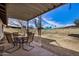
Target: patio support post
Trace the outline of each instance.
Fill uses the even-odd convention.
[[[38,23],[38,34],[41,38],[41,28],[42,30],[41,23],[41,19],[42,21],[41,16],[38,16],[38,20],[39,18]]]
[[[38,24],[37,22],[38,26],[37,28],[38,32],[39,42],[39,46],[42,46],[41,34],[41,28],[42,30],[41,24],[42,26],[41,21],[42,20],[41,16],[38,16]]]
[[[27,35],[29,31],[29,21],[27,21]]]
[[[38,36],[42,37],[41,36],[41,28],[42,30],[41,23],[41,16],[36,17],[39,19],[37,20],[38,19],[34,19],[34,22],[37,29]]]
[[[42,26],[41,28],[42,22],[41,24],[42,19],[41,16],[36,17],[38,18],[38,21],[35,17],[34,21],[35,25],[36,26],[39,39],[37,39],[36,43],[37,41],[37,45],[42,46],[41,37],[41,32]]]

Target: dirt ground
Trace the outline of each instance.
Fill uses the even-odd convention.
[[[68,28],[68,29],[54,29],[54,30],[44,30],[42,31],[42,36],[43,38],[47,38],[51,40],[56,40],[56,42],[51,42],[48,44],[55,45],[69,49],[79,52],[79,38],[78,38],[79,36],[78,37],[74,37],[74,36],[69,36],[69,34],[79,34],[79,28]],[[56,42],[58,42],[56,43]],[[57,44],[58,43],[58,44]]]

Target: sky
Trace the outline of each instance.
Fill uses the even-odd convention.
[[[79,19],[79,3],[71,3],[71,7],[70,4],[66,4],[52,10],[46,13],[41,15],[42,21],[43,28],[44,27],[51,26],[53,29],[56,25],[56,27],[62,27],[74,25],[74,21],[77,19]],[[30,25],[34,27],[35,26],[33,22],[34,21],[30,21]],[[17,20],[16,22],[15,20],[14,23],[18,24]],[[26,22],[23,22],[24,25],[26,25]],[[9,21],[9,24],[12,22],[14,21]],[[38,18],[39,17],[35,18],[38,19]],[[9,19],[10,19],[10,18],[9,17]]]
[[[46,13],[42,15],[43,20],[47,22],[52,25],[56,25],[58,27],[67,26],[74,25],[74,21],[77,19],[79,19],[79,2],[78,4],[76,3],[71,3],[71,7],[70,8],[70,4],[66,4],[57,8]],[[44,24],[45,24],[45,23],[44,22]]]

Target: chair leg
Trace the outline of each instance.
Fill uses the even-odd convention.
[[[24,45],[22,46],[24,50],[29,51],[33,49],[34,47],[35,46],[31,46],[30,43],[26,44],[26,46],[27,46],[31,49],[25,48],[24,49]]]
[[[6,50],[7,53],[11,53],[17,51],[19,48],[20,50],[20,43],[19,45],[15,45],[14,43],[13,47],[11,47],[7,49]],[[12,51],[11,52],[11,50],[12,50]]]

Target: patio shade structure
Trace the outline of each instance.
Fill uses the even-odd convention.
[[[24,20],[28,21],[32,19],[45,13],[60,6],[64,4],[61,3],[8,3],[4,4],[0,4],[0,13],[2,20],[4,24],[7,24],[7,18],[14,18],[22,20]],[[39,24],[39,26],[41,24],[41,20]],[[42,29],[40,28],[38,28],[38,30]],[[39,18],[41,19],[40,16]],[[39,32],[41,31],[37,31]],[[29,24],[29,23],[28,22],[28,24]],[[27,25],[27,27],[28,27],[28,26]],[[42,26],[40,26],[40,27],[41,27]]]
[[[44,13],[46,13],[46,12],[56,8],[64,4],[61,3],[0,3],[0,17],[5,25],[7,22],[7,18],[10,18],[8,17],[12,18],[16,18],[22,20],[29,20],[33,19],[33,18],[38,16]]]
[[[23,3],[25,4],[21,3],[15,3],[13,4],[6,4],[6,8],[7,12],[6,10],[7,14],[7,17],[20,19],[23,20],[29,20],[33,19],[33,18],[38,16],[48,11],[58,7],[59,6],[63,4],[59,3]]]

